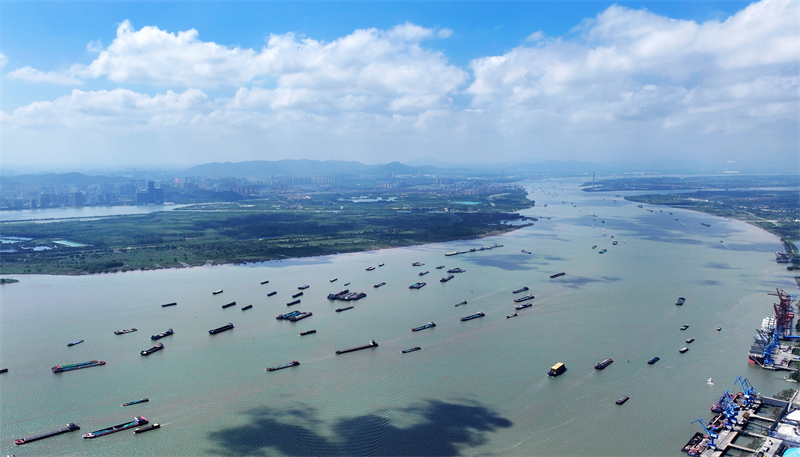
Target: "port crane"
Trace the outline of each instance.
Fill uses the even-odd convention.
[[[737,376],[733,384],[739,383],[742,389],[744,396],[744,406],[750,406],[755,398],[758,394],[755,389],[750,383],[747,378],[743,378],[742,376]]]
[[[716,448],[715,441],[718,437],[718,434],[710,430],[707,423],[701,418],[696,419],[691,422],[692,423],[698,422],[703,428],[706,434],[710,438],[709,447]]]

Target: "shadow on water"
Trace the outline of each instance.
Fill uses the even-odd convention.
[[[731,264],[719,262],[708,262],[703,265],[703,266],[707,268],[718,269],[724,269],[726,270],[733,269],[735,268],[729,265]]]
[[[243,425],[210,432],[208,437],[218,446],[209,453],[226,456],[257,455],[273,455],[277,452],[292,456],[319,455],[344,456],[349,455],[414,456],[456,456],[464,446],[477,446],[487,442],[484,434],[512,426],[512,422],[500,416],[495,412],[477,403],[454,403],[435,400],[425,400],[421,405],[394,410],[398,413],[416,418],[415,424],[407,427],[392,425],[389,419],[377,413],[351,418],[339,418],[330,425],[318,419],[313,408],[302,408],[289,410],[278,410],[266,407],[256,408],[245,412],[250,421]],[[327,427],[333,435],[325,435],[320,431]]]

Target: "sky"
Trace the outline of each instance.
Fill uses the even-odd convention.
[[[635,163],[655,167],[670,164],[738,171],[768,167],[800,172],[800,11],[799,1],[680,1],[630,2],[584,1],[290,2],[268,1],[39,2],[4,0],[0,5],[0,162],[1,169],[59,170],[127,167],[150,168],[186,167],[211,162],[294,159],[351,160],[366,163],[503,163],[577,160],[604,163]]]

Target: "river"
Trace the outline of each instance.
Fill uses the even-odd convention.
[[[2,286],[0,313],[0,367],[10,368],[0,379],[0,452],[23,455],[532,455],[652,455],[679,456],[681,447],[698,428],[691,420],[710,417],[709,406],[742,374],[764,395],[794,386],[746,362],[755,327],[771,312],[775,287],[795,294],[797,285],[773,254],[782,247],[776,237],[750,225],[689,211],[637,205],[605,193],[580,193],[580,180],[546,180],[526,183],[536,205],[523,213],[541,219],[533,225],[498,237],[386,250],[251,264],[83,276],[15,276],[21,282]],[[89,441],[79,435],[131,420],[137,414],[163,427],[140,436],[127,431]],[[65,425],[76,421],[82,430],[17,447],[12,440]],[[369,294],[348,311],[334,312],[345,303],[328,301],[326,295],[346,288]],[[533,305],[514,316],[513,289],[529,286]],[[53,375],[51,365],[105,360],[107,365]],[[170,328],[176,333],[161,340],[166,348],[144,358],[138,352],[153,346],[150,336]],[[313,312],[313,316],[297,323],[275,320],[275,315],[295,309]],[[335,350],[366,343],[373,338],[380,347],[336,356]],[[501,248],[447,257],[443,254],[492,244],[504,244]],[[444,284],[438,265],[467,270]],[[569,370],[557,379],[545,375],[555,362],[564,362]],[[297,306],[285,306],[304,283],[309,285]],[[301,365],[271,373],[264,369],[294,360]],[[209,336],[208,329],[234,323],[232,331]],[[592,367],[608,356],[615,362],[601,372]],[[486,316],[465,323],[458,319],[480,311]],[[127,408],[120,404],[144,397],[151,401]],[[430,321],[437,326],[417,333],[409,330]],[[114,331],[133,327],[139,332],[115,336]],[[409,284],[426,280],[426,287],[411,291]],[[623,407],[613,403],[624,394],[631,398]],[[401,350],[416,346],[423,349],[404,355]],[[653,366],[645,362],[656,355],[662,360]],[[683,307],[673,304],[679,296],[687,298]],[[70,348],[66,344],[81,338],[86,342]],[[318,333],[301,337],[298,332],[311,329]]]

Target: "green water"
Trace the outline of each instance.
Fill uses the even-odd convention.
[[[223,266],[76,277],[18,276],[21,282],[0,288],[0,365],[11,371],[0,376],[0,452],[21,455],[590,455],[680,455],[679,449],[699,426],[690,424],[696,417],[710,418],[709,406],[742,374],[765,395],[790,386],[773,373],[748,365],[746,357],[755,329],[770,311],[776,286],[795,294],[796,286],[784,267],[773,262],[781,243],[773,236],[743,223],[680,210],[650,212],[610,195],[579,193],[576,180],[527,183],[538,206],[525,211],[526,215],[548,218],[504,236],[443,244],[241,266]],[[87,441],[80,434],[131,420],[140,414],[163,427],[140,436],[126,431]],[[65,425],[76,421],[83,429],[19,447],[12,440]],[[346,287],[369,295],[346,312],[333,312],[344,303],[327,301],[326,295]],[[528,285],[534,304],[512,319],[514,290]],[[53,375],[51,365],[105,360],[107,365]],[[138,352],[154,345],[149,336],[170,329],[176,334],[162,339],[165,349],[143,358]],[[295,309],[315,313],[298,324],[274,319],[276,315]],[[447,272],[434,268],[441,264],[468,270],[446,284],[438,281]],[[443,254],[494,243],[504,244],[502,248],[449,257]],[[335,350],[366,343],[373,338],[380,347],[336,356]],[[547,378],[546,371],[556,362],[565,362],[569,370],[559,378]],[[285,305],[304,283],[310,285],[295,307]],[[264,369],[294,360],[302,365],[271,373]],[[211,336],[207,330],[233,322],[234,330]],[[594,364],[609,356],[616,361],[603,371],[593,370]],[[487,317],[466,322],[458,320],[481,310]],[[689,336],[696,339],[686,354],[677,353]],[[150,402],[123,408],[122,403],[145,397]],[[419,332],[409,330],[430,321],[438,326]],[[418,280],[429,283],[419,291],[407,288]],[[133,327],[140,331],[118,336],[112,332]],[[623,406],[613,404],[622,394],[632,398]],[[682,308],[673,305],[679,295],[688,298]],[[423,350],[404,355],[401,350],[415,346]],[[564,270],[567,275],[551,280],[548,275]],[[653,366],[645,363],[655,355],[662,360]],[[69,348],[65,345],[80,338],[86,342]],[[301,337],[298,332],[311,329],[318,333]],[[162,309],[161,304],[176,301],[179,305]],[[220,308],[235,299],[236,307]]]

